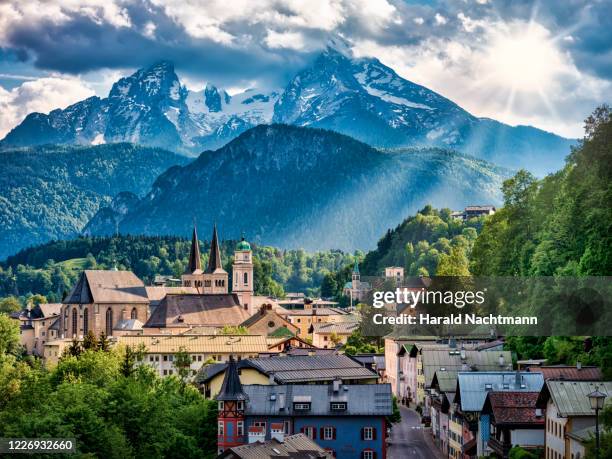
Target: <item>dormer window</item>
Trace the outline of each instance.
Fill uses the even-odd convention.
[[[346,411],[347,407],[347,403],[345,402],[332,402],[331,401],[330,406],[331,411]]]
[[[293,406],[295,412],[296,411],[309,411],[311,408],[311,403],[309,402],[295,402]]]

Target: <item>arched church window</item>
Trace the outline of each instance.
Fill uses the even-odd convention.
[[[111,308],[109,307],[106,312],[106,333],[107,337],[112,335],[113,325],[113,312]]]
[[[131,311],[131,319],[138,319],[138,312],[136,308],[134,307]]]
[[[88,308],[85,308],[83,314],[83,333],[84,335],[88,333],[89,329],[89,325],[88,320],[89,319],[88,314]]]
[[[77,311],[76,306],[72,311],[72,335],[75,336],[77,335],[78,312]]]

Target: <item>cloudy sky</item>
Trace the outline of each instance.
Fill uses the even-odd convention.
[[[597,104],[611,102],[612,86],[612,0],[595,1],[457,0],[404,1],[395,0],[0,0],[0,137],[32,111],[48,112],[94,94],[106,96],[114,80],[160,59],[172,60],[181,79],[191,89],[200,89],[207,82],[234,90],[249,87],[282,87],[293,73],[309,63],[334,35],[346,37],[357,56],[373,56],[395,69],[401,76],[439,92],[476,115],[493,118],[512,124],[529,124],[567,136],[581,136],[583,120]]]

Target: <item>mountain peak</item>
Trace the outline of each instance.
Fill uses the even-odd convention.
[[[354,58],[354,54],[352,50],[352,43],[341,35],[337,34],[331,37],[327,42],[326,47],[324,54],[339,54],[345,57],[350,59]]]

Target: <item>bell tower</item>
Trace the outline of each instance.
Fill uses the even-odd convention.
[[[234,254],[234,258],[232,280],[232,292],[238,295],[241,305],[252,314],[254,313],[252,305],[252,297],[254,293],[254,279],[253,274],[252,251],[250,244],[245,239],[244,234],[237,245]]]
[[[236,446],[242,445],[246,443],[245,427],[245,410],[248,399],[242,388],[237,369],[236,362],[231,355],[226,369],[222,386],[219,393],[216,398],[218,405],[218,455],[227,449]]]

